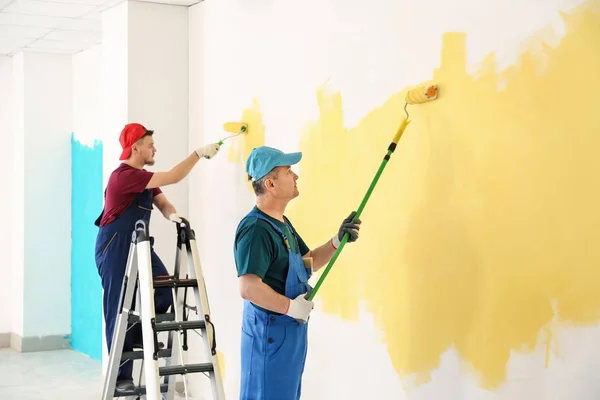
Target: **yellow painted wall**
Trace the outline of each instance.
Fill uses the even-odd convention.
[[[556,327],[595,326],[600,322],[600,139],[600,1],[589,0],[562,15],[567,33],[559,37],[548,28],[526,39],[519,60],[508,67],[497,67],[494,53],[479,61],[477,71],[468,71],[467,34],[447,31],[440,36],[439,66],[428,76],[440,86],[438,101],[408,108],[412,121],[387,166],[361,218],[363,222],[359,242],[346,246],[316,298],[324,312],[349,322],[358,321],[359,302],[365,302],[397,375],[419,385],[430,382],[443,354],[454,346],[466,372],[482,387],[494,391],[507,381],[507,366],[514,352],[542,354],[540,362],[549,368],[554,360],[569,360],[556,337]],[[314,246],[327,240],[350,211],[357,208],[380,163],[402,117],[406,87],[360,117],[357,124],[345,124],[344,94],[327,82],[314,89],[313,103],[318,107],[318,120],[304,121],[300,141],[289,145],[304,152],[298,185],[301,195],[288,207],[288,215],[305,240]],[[252,147],[269,143],[269,115],[261,106],[261,96],[247,93],[254,98],[245,110],[239,110],[238,117],[250,122],[250,134],[231,143],[227,160],[243,165]],[[247,186],[242,169],[238,169],[237,180]],[[321,327],[312,325],[315,336]]]

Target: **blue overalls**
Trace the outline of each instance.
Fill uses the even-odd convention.
[[[109,224],[99,228],[95,248],[95,259],[104,292],[103,304],[105,323],[105,332],[108,350],[110,352],[116,320],[118,314],[122,285],[124,278],[135,222],[143,218],[149,226],[151,213],[153,206],[153,191],[147,189],[137,195],[133,202],[119,217]],[[173,303],[171,290],[167,288],[160,288],[155,290],[154,300],[156,313],[165,313]],[[123,351],[132,351],[134,345],[142,344],[141,333],[141,324],[137,324],[126,333]],[[152,272],[153,276],[168,275],[168,271],[154,250],[154,238],[150,237],[151,251]],[[133,361],[129,360],[119,368],[118,380],[132,379]],[[94,224],[99,226],[103,211]]]
[[[241,375],[240,400],[296,400],[300,398],[301,390],[301,381],[307,353],[307,332],[308,324],[299,323],[294,319],[286,315],[278,315],[265,312],[257,308],[245,299],[242,324],[241,353]],[[301,254],[293,252],[285,235],[276,225],[261,214],[251,212],[247,216],[259,218],[268,222],[281,236],[288,249],[289,268],[286,280],[285,297],[293,299],[313,288],[307,283],[313,271],[304,267]]]

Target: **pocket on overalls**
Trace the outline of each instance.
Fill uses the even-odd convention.
[[[241,330],[241,362],[243,370],[250,372],[250,368],[252,364],[252,359],[254,344],[254,337],[250,334],[243,328]]]
[[[309,288],[310,286],[308,283],[310,276],[308,271],[304,266],[304,264],[296,266],[295,271],[296,269],[296,275],[298,279],[299,283]]]
[[[265,348],[266,360],[269,361],[276,357],[281,351],[284,346],[285,341],[287,336],[287,330],[288,324],[269,324],[266,333],[265,344]]]
[[[241,377],[240,398],[245,399],[252,398],[255,381],[251,379],[251,377],[255,369],[252,365],[256,362],[253,360],[254,354],[255,341],[253,325],[254,321],[254,316],[250,317],[245,312],[242,318],[241,335],[241,352],[240,356],[241,368]]]

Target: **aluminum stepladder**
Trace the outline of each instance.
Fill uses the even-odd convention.
[[[188,392],[185,376],[191,373],[207,373],[211,381],[213,400],[225,400],[220,367],[217,355],[215,331],[211,316],[205,284],[195,240],[195,233],[186,219],[182,219],[182,223],[177,223],[177,247],[174,275],[153,278],[152,274],[150,237],[148,223],[140,219],[135,224],[128,256],[126,270],[122,286],[119,311],[114,332],[102,396],[102,400],[109,400],[117,397],[141,399],[143,395],[146,400],[173,400],[175,396],[176,375],[183,375],[184,381],[185,395],[188,399]],[[144,374],[145,386],[141,385],[141,377],[134,391],[117,393],[115,390],[118,371],[120,364],[128,360],[142,360],[142,370]],[[187,351],[187,330],[201,330],[207,362],[195,364],[185,364],[183,351]],[[170,313],[155,315],[154,288],[172,288],[174,302]],[[143,344],[143,350],[124,352],[123,347],[126,333],[135,323],[141,323]],[[182,255],[186,255],[190,278],[180,278],[180,267]],[[163,349],[159,348],[158,334],[162,332],[168,332],[167,346]],[[186,304],[188,287],[194,291],[195,307]],[[196,310],[197,319],[188,320],[185,309]],[[135,310],[134,304],[140,304],[141,310]],[[165,367],[158,364],[162,358],[165,362]],[[177,343],[177,352],[173,347],[174,338]],[[136,295],[138,302],[134,302]]]

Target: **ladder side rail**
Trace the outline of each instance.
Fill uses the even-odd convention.
[[[140,296],[141,302],[140,319],[142,326],[142,333],[144,346],[143,351],[144,354],[145,384],[147,400],[161,400],[161,394],[159,378],[158,351],[160,349],[155,348],[155,334],[154,327],[156,323],[153,280],[151,258],[151,250],[149,228],[146,222],[139,219],[136,223],[136,241],[138,252],[139,268],[138,266]]]
[[[185,365],[185,358],[183,352],[183,343],[182,336],[185,332],[177,331],[169,331],[168,348],[171,348],[171,357],[166,358],[165,366],[180,365]],[[174,321],[182,321],[181,317],[185,310],[185,306],[183,298],[186,288],[178,288],[175,284],[172,289],[172,293],[174,301],[173,305]],[[176,280],[181,279],[181,241],[178,239],[175,258],[175,264],[173,278]],[[166,398],[168,400],[174,400],[176,383],[176,375],[166,375],[165,377],[168,388]],[[184,393],[187,393],[187,385],[186,376],[183,375]],[[175,353],[173,346],[174,340],[179,351]]]
[[[195,292],[197,312],[204,321],[206,329],[206,334],[202,335],[205,346],[213,366],[213,371],[209,372],[212,382],[213,400],[224,400],[225,398],[220,365],[216,349],[216,335],[210,312],[209,303],[206,288],[195,237],[195,233],[187,221],[185,221],[187,227],[186,231],[185,242],[188,258],[188,267],[191,278],[197,280],[197,289]]]
[[[121,290],[119,309],[113,335],[109,357],[108,365],[101,400],[112,400],[115,394],[116,382],[123,352],[123,346],[128,326],[130,313],[132,309],[134,298],[134,291],[137,279],[137,266],[136,247],[133,238],[132,239],[127,259],[127,263]]]

